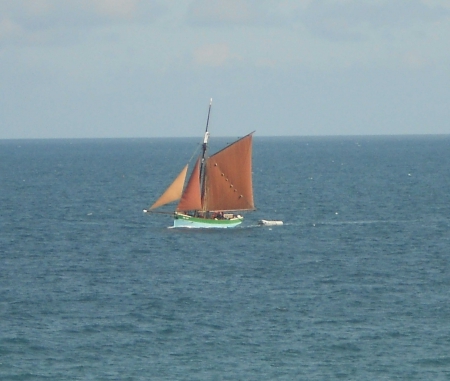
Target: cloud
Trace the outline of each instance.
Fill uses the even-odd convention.
[[[450,17],[450,10],[440,5],[432,5],[419,0],[381,0],[369,2],[365,2],[358,0],[337,1],[327,0],[315,0],[302,12],[297,14],[299,19],[310,31],[319,36],[333,40],[352,40],[365,38],[368,32],[385,28],[391,29],[406,28],[419,22],[427,23]]]
[[[190,6],[188,15],[190,19],[196,23],[205,24],[245,24],[251,21],[253,17],[251,10],[251,2],[247,0],[242,1],[236,0],[196,0]]]
[[[403,60],[405,65],[411,69],[420,69],[424,67],[429,63],[428,59],[424,55],[419,52],[413,51],[408,51],[404,56]]]
[[[13,36],[20,34],[21,30],[20,26],[16,23],[15,23],[10,19],[8,18],[4,18],[0,20],[0,41],[4,40],[9,39]]]
[[[124,23],[149,23],[154,21],[165,12],[165,7],[162,2],[154,0],[31,0],[0,0],[0,43],[21,43],[52,42],[60,36],[66,37],[69,33],[74,33],[102,26]]]
[[[85,4],[88,6],[92,6],[100,14],[102,14],[108,17],[117,17],[127,19],[132,19],[136,17],[140,2],[137,0],[92,0],[88,3]]]
[[[195,65],[209,66],[216,67],[225,65],[228,61],[239,58],[230,52],[229,45],[224,43],[219,43],[217,44],[212,44],[204,45],[198,48],[194,51],[193,58]]]
[[[286,8],[285,3],[289,3],[289,1],[282,1],[274,2],[274,0],[193,0],[188,8],[187,15],[187,20],[189,24],[196,26],[221,27],[226,26],[260,26],[269,27],[283,25],[285,18],[282,11]]]

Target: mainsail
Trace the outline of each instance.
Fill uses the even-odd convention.
[[[252,137],[253,133],[250,134],[233,143],[210,157],[206,160],[205,181],[203,204],[203,210],[207,211],[250,210],[255,210],[254,206],[252,180]]]

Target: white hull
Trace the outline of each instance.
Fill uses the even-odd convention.
[[[259,225],[268,226],[279,226],[283,225],[283,221],[277,220],[261,220],[257,222]]]

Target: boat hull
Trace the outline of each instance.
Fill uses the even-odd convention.
[[[203,218],[195,217],[180,213],[175,213],[174,220],[174,227],[179,228],[179,227],[188,228],[232,228],[237,226],[242,223],[244,217],[240,216],[236,216],[228,219],[217,219]]]
[[[279,220],[260,220],[259,222],[258,220],[258,225],[265,226],[279,226],[283,225],[283,221]]]

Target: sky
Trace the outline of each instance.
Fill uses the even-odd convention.
[[[413,134],[450,134],[450,0],[74,0],[0,0],[0,139],[69,138],[126,138],[203,136],[210,97],[213,98],[210,125],[211,136],[242,136],[256,129],[257,136],[396,135]]]

